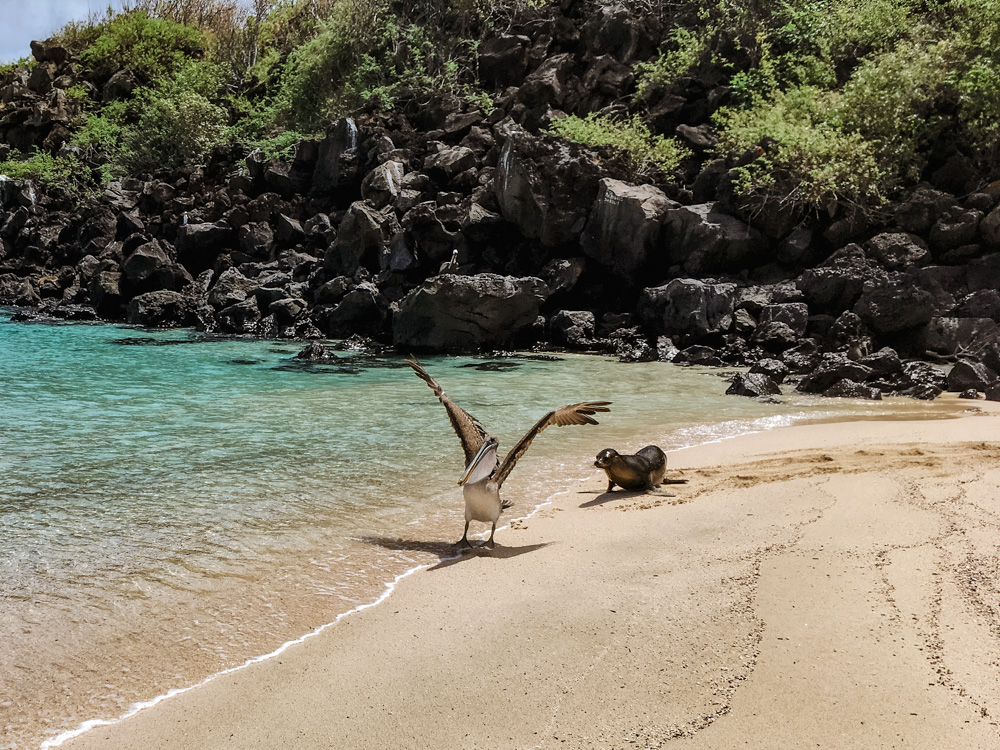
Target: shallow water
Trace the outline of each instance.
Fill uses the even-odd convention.
[[[333,366],[304,366],[293,360],[298,344],[210,338],[184,331],[150,332],[107,325],[14,323],[0,313],[0,627],[0,747],[29,748],[91,719],[119,717],[131,704],[191,685],[312,631],[359,605],[375,600],[400,573],[448,554],[463,525],[458,477],[464,460],[443,408],[398,356],[375,358],[346,354]],[[428,357],[424,363],[451,396],[500,437],[502,452],[549,408],[584,399],[615,402],[598,427],[551,428],[537,439],[504,488],[516,504],[507,519],[527,514],[569,482],[595,475],[593,456],[605,446],[629,451],[655,441],[667,450],[808,419],[844,416],[935,415],[942,406],[905,400],[876,403],[785,396],[778,405],[722,395],[727,385],[718,371],[650,363],[624,365],[605,357],[521,355],[502,359]]]

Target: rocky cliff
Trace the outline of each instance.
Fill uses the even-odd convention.
[[[634,83],[633,64],[653,57],[661,31],[615,7],[587,16],[569,2],[535,12],[522,26],[486,40],[479,50],[479,76],[498,92],[489,113],[460,100],[415,111],[370,112],[333,123],[322,138],[301,140],[291,160],[270,160],[237,144],[214,149],[202,163],[110,182],[91,200],[76,206],[28,181],[0,177],[0,303],[21,307],[18,317],[97,318],[147,326],[190,326],[226,334],[312,339],[358,334],[410,351],[462,352],[541,345],[614,353],[628,360],[660,359],[714,365],[753,365],[732,392],[762,394],[789,377],[805,392],[872,398],[888,393],[930,398],[942,390],[981,391],[1000,399],[1000,192],[957,155],[938,161],[920,184],[878,212],[860,212],[845,204],[805,215],[776,203],[749,212],[732,199],[732,170],[767,151],[766,141],[750,152],[718,158],[709,116],[729,90],[709,75],[692,77],[649,106],[655,129],[684,141],[691,154],[675,175],[644,183],[619,152],[583,147],[547,132],[566,112],[614,111]],[[65,150],[75,105],[65,92],[76,85],[107,101],[124,95],[136,85],[126,70],[87,77],[67,50],[54,42],[32,43],[36,66],[16,72],[1,92],[0,141],[15,149]],[[947,376],[926,361],[955,363]]]

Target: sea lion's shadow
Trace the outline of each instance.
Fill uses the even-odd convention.
[[[461,547],[449,542],[405,539],[397,537],[366,536],[357,538],[362,542],[396,551],[424,552],[440,557],[439,562],[430,566],[428,570],[436,570],[448,567],[462,561],[479,557],[506,559],[529,553],[548,546],[549,542],[537,544],[520,546],[508,546],[497,544],[492,550],[480,544],[471,548]]]
[[[579,505],[579,508],[584,509],[599,506],[614,500],[627,499],[646,496],[655,497],[675,497],[675,495],[658,490],[648,491],[631,491],[618,489],[613,491],[605,491],[601,493],[596,497]],[[587,494],[585,491],[579,494]]]

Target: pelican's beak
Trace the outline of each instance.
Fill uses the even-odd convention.
[[[476,455],[468,465],[464,474],[458,482],[460,486],[470,481],[479,481],[492,474],[496,461],[496,450],[498,446],[497,438],[490,436],[483,444]]]

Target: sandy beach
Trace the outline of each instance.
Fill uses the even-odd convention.
[[[97,727],[60,745],[71,750],[250,748],[735,748],[999,748],[1000,731],[1000,409],[986,402],[956,402],[957,419],[844,422],[777,429],[669,454],[668,477],[688,480],[650,494],[608,492],[601,476],[570,486],[534,516],[497,531],[497,550],[471,552],[408,575],[384,603],[353,614],[280,655],[210,681],[109,726]],[[374,537],[370,543],[434,556],[447,548],[438,540]]]

